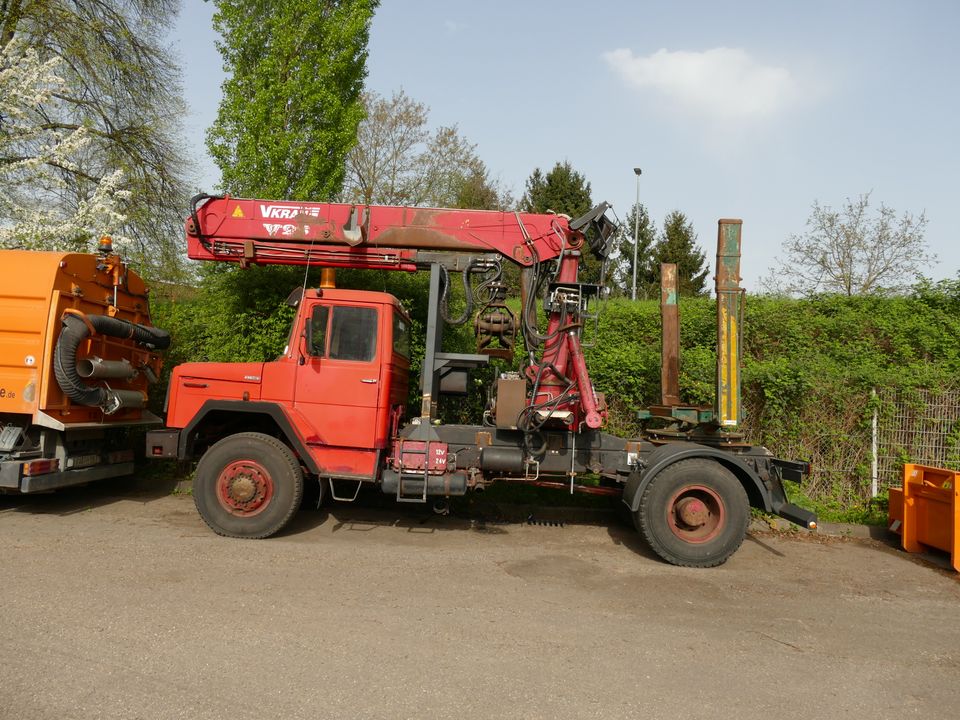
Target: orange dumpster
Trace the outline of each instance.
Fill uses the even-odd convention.
[[[950,553],[953,568],[960,572],[960,473],[946,469],[905,463],[902,491],[890,490],[889,514],[891,522],[891,529],[896,530],[897,520],[901,521],[899,528],[902,546],[908,552],[921,552],[929,548],[935,548]]]

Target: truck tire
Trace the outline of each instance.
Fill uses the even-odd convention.
[[[218,534],[229,537],[258,539],[268,537],[280,531],[291,519],[299,507],[303,491],[303,473],[297,458],[285,444],[273,437],[256,432],[245,432],[229,436],[216,443],[205,452],[198,464],[194,479],[193,496],[198,512],[209,527]]]
[[[636,526],[652,550],[664,560],[674,565],[690,567],[712,567],[722,564],[740,547],[746,534],[750,516],[748,496],[739,480],[718,461],[704,458],[694,458],[677,462],[657,474],[643,492],[635,518]]]

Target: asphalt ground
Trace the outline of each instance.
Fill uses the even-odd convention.
[[[172,495],[167,484],[140,489],[113,482],[35,497],[0,497],[0,718],[56,720],[75,718],[295,719],[300,718],[952,718],[960,717],[960,582],[954,573],[896,550],[890,542],[752,532],[738,553],[721,568],[700,570],[671,567],[658,560],[626,524],[527,524],[496,517],[439,517],[422,508],[336,505],[329,510],[302,511],[283,535],[263,542],[217,538],[199,519],[189,495]]]

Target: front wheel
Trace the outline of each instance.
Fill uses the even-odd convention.
[[[198,464],[194,479],[193,496],[198,512],[210,528],[220,535],[241,538],[266,538],[281,530],[293,516],[299,506],[303,491],[303,473],[296,457],[285,444],[273,437],[260,433],[246,432],[229,436],[216,443],[205,452]]]
[[[702,458],[681,460],[659,473],[645,489],[635,516],[636,526],[655,553],[671,564],[692,567],[710,567],[722,564],[739,548],[745,537],[750,516],[749,503],[745,490],[737,478],[718,461]]]

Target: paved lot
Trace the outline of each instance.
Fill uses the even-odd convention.
[[[425,515],[418,509],[335,508],[332,512],[301,512],[290,532],[267,542],[217,538],[202,525],[188,496],[129,491],[115,484],[32,498],[0,497],[0,668],[0,717],[13,719],[132,718],[458,718],[955,718],[960,716],[960,583],[954,576],[874,543],[797,541],[769,535],[752,536],[726,566],[711,570],[678,569],[658,562],[624,526],[484,524]]]

